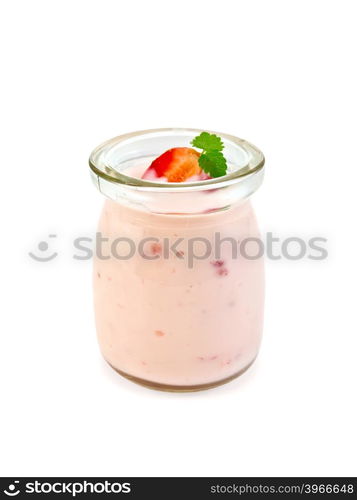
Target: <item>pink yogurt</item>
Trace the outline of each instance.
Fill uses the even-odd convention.
[[[101,352],[109,364],[122,374],[140,383],[153,387],[170,390],[190,390],[203,389],[228,381],[246,370],[257,356],[262,336],[264,296],[264,266],[262,258],[247,258],[232,251],[231,240],[240,242],[248,238],[259,238],[259,232],[255,215],[248,197],[233,193],[227,199],[229,188],[210,189],[190,191],[177,200],[173,191],[162,193],[156,188],[137,197],[137,190],[128,188],[128,195],[106,200],[101,214],[98,230],[106,240],[101,248],[101,255],[94,258],[94,302],[97,333]],[[137,178],[141,177],[147,166],[137,165],[125,170],[125,174]],[[215,253],[217,249],[217,233],[220,240],[229,239],[221,244],[219,259]],[[166,249],[178,241],[172,252]]]

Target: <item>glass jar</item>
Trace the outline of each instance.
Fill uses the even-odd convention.
[[[135,382],[157,389],[175,391],[191,391],[209,388],[229,381],[241,374],[251,365],[257,356],[262,334],[264,298],[264,268],[262,255],[248,255],[248,245],[256,243],[259,233],[254,213],[249,199],[262,182],[264,159],[262,153],[248,142],[219,132],[224,144],[224,152],[229,168],[226,176],[197,182],[165,183],[140,179],[140,174],[155,158],[172,147],[189,147],[192,139],[202,131],[192,129],[160,129],[130,133],[110,140],[94,150],[89,160],[93,182],[106,198],[99,222],[96,254],[94,258],[94,301],[97,332],[102,355],[117,372]]]

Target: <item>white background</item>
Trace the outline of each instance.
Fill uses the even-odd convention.
[[[0,475],[323,475],[356,475],[356,235],[356,15],[354,1],[157,0],[143,1],[13,1],[3,2],[0,13],[1,81],[1,313],[0,378],[1,384]],[[120,378],[103,363],[96,342],[91,299],[91,263],[72,260],[72,236],[94,233],[103,198],[91,184],[86,160],[91,150],[102,141],[128,131],[167,126],[192,127],[225,131],[250,140],[263,150],[267,158],[265,183],[254,198],[262,230],[303,237],[322,236],[328,238],[329,257],[326,261],[268,262],[264,340],[258,361],[243,377],[221,388],[194,394],[168,394],[147,390]],[[27,253],[51,233],[59,235],[51,245],[60,255],[46,265],[31,260]]]

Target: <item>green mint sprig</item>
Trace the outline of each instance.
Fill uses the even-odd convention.
[[[192,145],[197,148],[203,150],[198,160],[201,168],[212,177],[219,177],[225,175],[227,171],[227,162],[222,152],[224,145],[220,137],[214,134],[211,134],[207,132],[203,132],[194,138],[191,142]]]

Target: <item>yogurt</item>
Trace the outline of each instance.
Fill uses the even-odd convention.
[[[264,298],[264,265],[262,256],[252,258],[246,255],[247,245],[242,256],[242,243],[259,238],[259,232],[254,212],[248,197],[222,206],[209,208],[210,193],[214,193],[215,205],[219,199],[220,187],[187,193],[182,214],[173,201],[174,194],[170,192],[160,195],[160,211],[154,203],[155,210],[148,209],[145,203],[130,202],[131,194],[106,200],[100,218],[98,228],[102,243],[94,259],[94,300],[96,327],[101,352],[108,363],[121,374],[137,382],[154,388],[179,391],[205,389],[230,380],[245,371],[253,362],[257,355],[262,337]],[[139,179],[146,167],[137,165],[125,171],[125,175]],[[198,208],[187,213],[187,205]],[[160,194],[154,191],[150,195],[153,199]],[[199,206],[207,207],[199,212]]]

